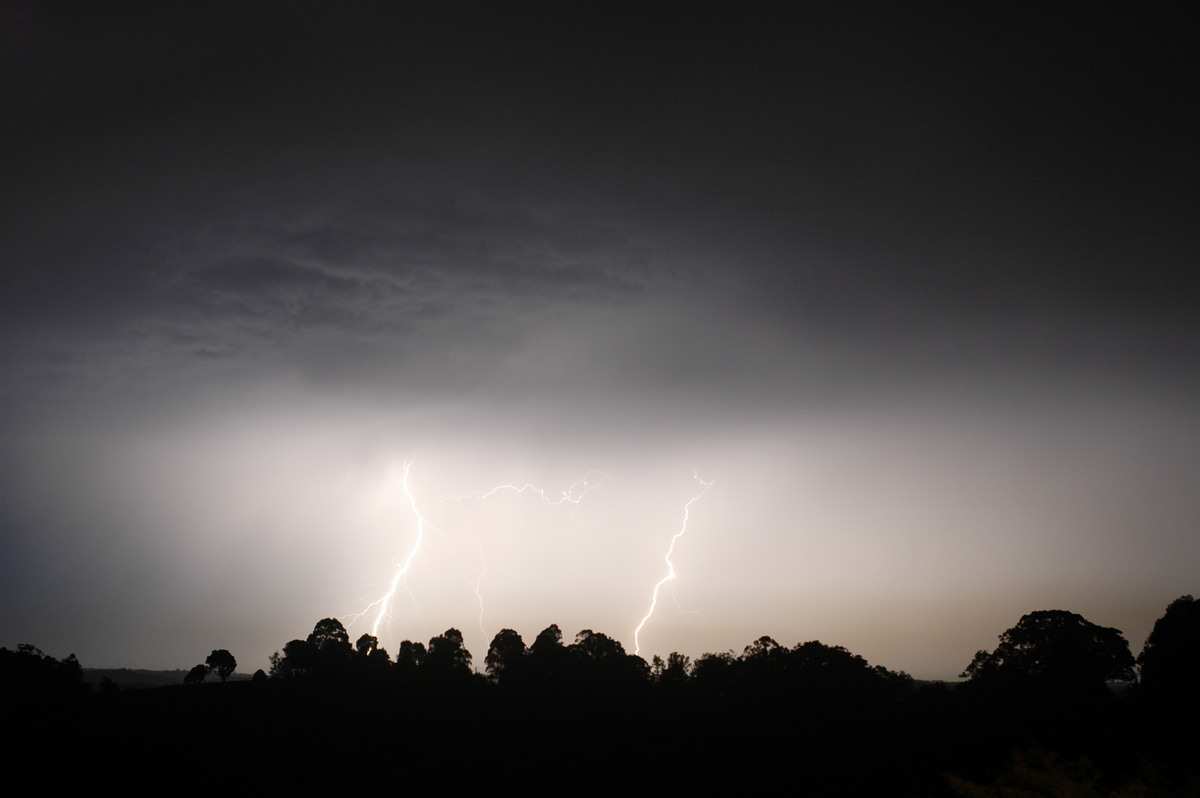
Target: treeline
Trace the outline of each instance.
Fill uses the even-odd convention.
[[[1170,604],[1136,659],[1122,633],[1061,609],[1030,613],[967,663],[961,684],[921,683],[838,647],[812,640],[789,647],[762,636],[740,652],[643,659],[604,634],[585,629],[568,642],[553,624],[527,642],[511,628],[495,634],[479,669],[454,628],[423,643],[404,640],[392,656],[369,634],[352,641],[341,621],[328,617],[272,655],[270,669],[247,681],[89,694],[79,688],[79,667],[73,656],[61,664],[29,646],[0,651],[0,676],[25,733],[24,762],[68,754],[96,771],[134,756],[147,773],[184,772],[200,782],[234,779],[276,792],[282,786],[341,791],[395,777],[407,789],[496,790],[501,782],[585,794],[619,789],[685,791],[782,789],[794,795],[1021,796],[1200,796],[1195,718],[1200,702],[1200,602],[1187,595]],[[235,665],[231,654],[220,648],[193,671],[200,682],[210,669],[226,677]],[[208,753],[203,769],[195,767],[200,749]]]
[[[394,661],[373,635],[364,634],[352,644],[342,622],[329,617],[318,622],[308,638],[292,640],[271,657],[271,679],[393,682],[397,686],[435,686],[442,690],[496,689],[503,694],[647,692],[654,688],[678,693],[691,687],[715,697],[759,692],[780,701],[793,694],[806,694],[809,701],[827,698],[864,703],[900,698],[914,688],[911,676],[871,664],[844,648],[813,641],[787,648],[765,635],[746,647],[741,655],[709,653],[694,661],[679,652],[649,660],[627,653],[620,642],[602,633],[584,629],[567,645],[557,624],[544,628],[528,647],[519,633],[507,628],[494,635],[486,655],[482,674],[472,670],[473,655],[464,647],[462,632],[453,628],[431,639],[427,645],[407,640],[401,642]]]

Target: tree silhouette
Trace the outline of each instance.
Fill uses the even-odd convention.
[[[1200,602],[1188,594],[1172,602],[1156,622],[1137,660],[1141,679],[1141,689],[1146,697],[1154,702],[1167,701],[1192,707],[1200,706]]]
[[[797,645],[787,656],[789,676],[801,685],[811,699],[822,698],[832,695],[840,695],[842,701],[857,703],[884,701],[907,693],[912,688],[912,679],[907,673],[890,671],[882,666],[872,666],[862,657],[841,646],[830,646],[816,640]]]
[[[673,651],[665,661],[658,655],[653,655],[650,666],[650,677],[652,681],[665,685],[677,685],[687,682],[690,677],[691,667],[691,659],[685,655]]]
[[[535,656],[554,655],[560,652],[563,647],[561,631],[557,624],[552,624],[539,632],[530,648],[530,654]]]
[[[347,632],[343,624],[339,620],[332,618],[325,618],[316,624],[312,633],[308,636],[307,641],[323,652],[336,656],[344,654],[349,655],[352,650]]]
[[[779,643],[769,636],[762,636],[749,645],[745,647],[743,654],[743,660],[765,660],[785,654],[786,650]]]
[[[1119,630],[1090,623],[1080,615],[1062,610],[1048,610],[1027,614],[1013,627],[1000,636],[1000,644],[993,652],[979,651],[961,675],[976,683],[993,685],[1047,688],[1066,693],[1095,691],[1104,688],[1107,681],[1131,681],[1135,679],[1134,661],[1127,642]]]
[[[211,670],[209,666],[205,664],[197,664],[184,676],[184,684],[203,682]]]
[[[691,672],[692,679],[699,685],[708,690],[721,690],[730,680],[737,660],[731,651],[729,652],[708,652],[697,658],[693,664]]]
[[[82,681],[82,667],[73,653],[61,661],[43,653],[39,648],[30,644],[18,644],[16,652],[0,647],[0,685],[7,687],[10,696],[17,695],[23,700],[32,700],[52,694],[67,696],[85,692],[88,688]]]
[[[530,685],[542,690],[561,687],[568,676],[572,659],[562,641],[562,634],[558,625],[552,624],[539,632],[529,647],[523,668]]]
[[[400,642],[396,660],[396,668],[404,673],[411,673],[421,666],[427,654],[424,644],[407,640]]]
[[[625,651],[621,643],[604,634],[585,629],[578,633],[574,644],[569,647],[571,651],[589,660],[596,662],[625,657]]]
[[[620,642],[604,634],[586,629],[577,633],[575,643],[567,648],[573,662],[573,680],[590,685],[594,688],[625,686],[650,681],[650,667],[640,656],[627,654]]]
[[[515,670],[519,670],[526,652],[523,640],[517,632],[511,629],[503,629],[494,636],[485,659],[486,669],[489,676],[495,681],[508,680]]]
[[[354,647],[358,654],[365,657],[370,656],[371,653],[378,648],[378,637],[365,633],[356,640]]]
[[[282,651],[270,656],[270,676],[275,677],[292,677],[319,670],[319,649],[314,645],[306,640],[294,639],[285,644]]]
[[[664,667],[657,678],[663,684],[682,684],[689,678],[691,669],[691,659],[687,656],[673,651],[668,656]]]
[[[354,651],[350,644],[348,634],[339,620],[327,618],[318,622],[306,640],[295,639],[286,644],[281,655],[278,651],[270,657],[272,676],[291,677],[307,674],[331,674],[350,667]]]
[[[386,668],[390,663],[390,659],[386,650],[379,646],[378,638],[369,634],[364,634],[359,637],[354,646],[357,656],[356,660],[358,665],[372,670]]]
[[[228,650],[221,649],[213,651],[205,660],[205,664],[224,682],[233,674],[236,668],[236,660]]]
[[[452,627],[442,634],[431,639],[421,667],[424,672],[440,675],[470,675],[471,655],[464,646],[462,632]]]

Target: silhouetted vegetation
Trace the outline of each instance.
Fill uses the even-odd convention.
[[[203,682],[210,672],[209,666],[205,664],[196,664],[185,676],[183,681],[187,684]]]
[[[205,664],[211,671],[216,673],[223,683],[234,673],[236,666],[236,660],[228,650],[222,649],[217,650],[213,650],[210,655],[206,658]]]
[[[1135,679],[1134,660],[1127,642],[1118,630],[1094,625],[1075,613],[1053,610],[1030,613],[1022,617],[1018,624],[1001,635],[1000,644],[994,652],[979,651],[962,675],[977,684],[1063,693],[1104,691],[1107,681],[1131,682]]]
[[[82,680],[82,667],[73,653],[60,662],[31,644],[19,644],[16,651],[0,648],[0,686],[5,704],[27,705],[45,701],[57,702],[68,701],[80,697],[87,689]]]
[[[215,785],[232,781],[265,789],[346,790],[350,773],[359,785],[398,779],[405,789],[443,789],[450,778],[458,791],[495,788],[497,773],[535,774],[547,784],[573,784],[572,792],[786,790],[788,794],[950,796],[1086,795],[1090,796],[1187,795],[1200,785],[1194,760],[1196,732],[1179,732],[1170,706],[1195,706],[1199,628],[1195,600],[1186,595],[1170,605],[1137,660],[1142,687],[1116,695],[1107,682],[1136,680],[1135,662],[1121,633],[1060,610],[1029,613],[1001,635],[996,650],[979,652],[965,668],[963,684],[919,683],[838,646],[812,640],[788,647],[763,635],[740,652],[708,653],[694,660],[677,652],[646,662],[603,633],[585,628],[567,645],[558,626],[548,626],[527,646],[518,631],[504,628],[493,637],[479,673],[458,629],[449,629],[425,643],[402,641],[393,660],[374,635],[363,634],[353,644],[342,622],[328,617],[272,655],[270,673],[225,683],[237,664],[230,651],[216,650],[185,679],[196,686],[87,692],[75,657],[59,662],[28,645],[0,652],[6,708],[33,719],[23,752],[30,763],[70,754],[92,781],[135,753],[145,772],[190,773],[190,779]],[[221,740],[221,747],[198,772],[193,741]],[[64,748],[46,747],[49,739],[69,741]],[[222,683],[201,684],[212,671]]]
[[[1137,660],[1140,672],[1140,688],[1145,699],[1157,704],[1174,704],[1187,713],[1200,709],[1200,603],[1189,594],[1171,603],[1164,614],[1155,624]]]

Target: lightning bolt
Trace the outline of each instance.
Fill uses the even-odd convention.
[[[634,638],[635,646],[634,655],[640,654],[640,634],[646,624],[655,612],[661,588],[669,581],[675,579],[676,572],[671,558],[676,544],[686,533],[692,505],[706,495],[714,483],[713,481],[706,482],[700,479],[698,473],[694,473],[693,477],[703,488],[685,504],[681,527],[671,539],[664,559],[667,566],[667,574],[654,585],[649,609],[635,629]]]
[[[541,488],[529,483],[518,486],[514,484],[502,484],[485,491],[468,491],[453,495],[448,498],[456,502],[468,499],[484,500],[501,491],[510,491],[520,494],[531,493],[538,496],[546,503],[551,506],[567,503],[578,505],[589,492],[601,484],[609,474],[592,469],[581,479],[571,485],[556,498],[552,498]]]
[[[429,523],[419,510],[408,481],[414,459],[411,458],[404,463],[402,485],[405,496],[416,520],[417,535],[405,559],[397,567],[384,595],[370,604],[361,612],[351,617],[357,618],[374,612],[374,618],[371,630],[372,635],[377,636],[381,625],[390,617],[390,611],[396,593],[420,550],[425,537],[425,530]]]
[[[382,625],[390,619],[395,597],[425,541],[427,528],[445,537],[422,513],[408,481],[415,458],[410,458],[404,463],[402,485],[404,496],[415,519],[417,534],[404,560],[397,566],[383,596],[367,605],[364,610],[350,617],[356,619],[373,614],[371,634],[377,636]],[[485,500],[503,491],[535,495],[549,506],[568,504],[578,506],[587,495],[601,484],[609,475],[593,469],[555,497],[532,483],[498,485],[486,491],[467,491],[449,496],[445,501]],[[692,477],[702,488],[684,504],[682,523],[679,529],[671,538],[664,560],[668,572],[654,586],[648,611],[637,626],[634,634],[634,654],[640,654],[640,634],[655,612],[661,590],[666,583],[677,577],[672,558],[677,542],[686,534],[692,506],[709,492],[714,482],[701,480],[695,471]],[[479,626],[483,631],[484,600],[481,592],[485,572],[481,569],[475,582],[474,592],[479,605]],[[483,553],[479,540],[472,536],[482,561]]]
[[[484,601],[481,588],[485,574],[486,564],[482,564],[475,585],[475,594],[479,607],[479,611],[477,623],[482,634],[486,636],[487,632],[484,623],[484,616],[485,612],[484,605]],[[480,556],[482,562],[482,550],[480,546]]]
[[[459,502],[470,500],[483,501],[502,491],[509,491],[519,495],[528,493],[538,496],[549,506],[557,506],[566,503],[578,506],[584,497],[609,475],[603,472],[592,470],[587,472],[583,478],[573,483],[556,498],[548,494],[544,489],[530,483],[519,485],[509,483],[498,485],[486,491],[475,490],[453,494],[442,501]],[[479,605],[478,623],[481,631],[486,635],[483,622],[484,614],[484,602],[481,588],[485,573],[482,567],[475,584],[475,595]],[[479,552],[480,561],[484,561],[483,547],[475,536],[471,535]]]
[[[409,477],[415,458],[410,458],[404,463],[402,485],[404,495],[416,521],[417,535],[403,562],[397,566],[383,596],[368,604],[362,611],[349,616],[351,621],[373,615],[371,634],[377,636],[381,627],[390,617],[395,597],[419,552],[426,537],[426,529],[437,532],[445,541],[462,568],[466,569],[454,546],[446,537],[420,510],[409,483]],[[603,472],[592,470],[555,497],[531,483],[498,485],[486,491],[468,491],[447,497],[444,501],[484,500],[502,491],[509,491],[519,494],[534,494],[551,507],[567,503],[577,506],[588,493],[599,485],[608,475]],[[486,568],[482,565],[474,584],[474,594],[479,606],[478,622],[482,633],[486,633],[483,622],[484,606],[482,587]],[[482,545],[472,533],[470,537],[475,544],[482,563],[484,558]]]

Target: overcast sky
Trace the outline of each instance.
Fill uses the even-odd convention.
[[[1062,608],[1125,632],[1135,653],[1171,599],[1200,590],[1200,320],[1195,29],[1181,20],[953,5],[866,8],[837,3],[654,13],[602,4],[456,4],[206,3],[180,8],[4,2],[0,4],[0,357],[0,646],[28,642],[91,666],[188,668],[214,648],[229,648],[247,672],[324,616],[342,617],[354,637],[373,628],[375,602],[419,543],[378,634],[387,649],[458,627],[480,666],[492,634],[511,626],[529,641],[545,626],[602,631],[632,650],[675,533],[674,573],[639,637],[641,655],[737,650],[764,634],[788,645],[817,638],[922,678],[952,678],[1027,611]]]

